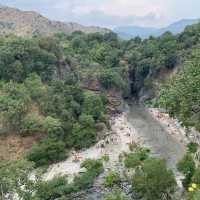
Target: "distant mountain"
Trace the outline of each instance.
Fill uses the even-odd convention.
[[[185,27],[199,22],[200,20],[198,19],[183,19],[168,26],[163,28],[144,27],[137,26],[133,26],[115,27],[113,31],[115,32],[121,37],[125,39],[129,39],[134,37],[139,36],[142,38],[147,38],[152,35],[153,36],[159,36],[168,31],[172,32],[173,34],[177,34],[183,31],[184,31]]]
[[[110,32],[110,30],[108,29],[93,26],[89,27],[84,26],[76,23],[67,23],[55,21],[52,21],[33,11],[22,11],[18,9],[8,7],[4,6],[0,6],[0,35],[10,34],[14,34],[20,36],[33,36],[37,35],[44,36],[49,36],[59,32],[63,32],[69,34],[75,31],[81,31],[87,33],[101,32],[103,33]]]

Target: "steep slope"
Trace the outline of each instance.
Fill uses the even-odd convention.
[[[44,17],[36,12],[30,11],[22,11],[18,9],[2,6],[0,6],[0,35],[11,34],[15,34],[19,36],[50,36],[56,33],[61,32],[68,34],[77,31],[81,31],[86,33],[103,32],[101,33],[110,32],[108,29],[106,29],[98,27],[92,27],[94,26],[89,27],[83,26],[79,24],[75,23],[65,23],[56,21],[52,21]]]
[[[176,34],[180,33],[188,26],[199,22],[199,19],[184,19],[179,21],[169,25],[169,26],[162,28],[145,27],[135,26],[130,26],[118,27],[114,28],[114,32],[115,32],[121,37],[125,39],[130,39],[134,37],[138,36],[142,38],[147,38],[152,35],[153,36],[160,36],[166,32],[169,31],[174,34]]]

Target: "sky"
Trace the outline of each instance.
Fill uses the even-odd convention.
[[[31,10],[36,11],[49,18],[53,20],[56,20],[68,22],[77,22],[84,25],[92,25],[106,27],[111,28],[119,26],[137,25],[142,26],[163,27],[173,22],[183,19],[200,18],[200,0],[0,0],[0,4],[18,8],[24,10]]]

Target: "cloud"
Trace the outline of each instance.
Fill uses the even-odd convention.
[[[167,24],[182,18],[194,18],[200,17],[199,15],[200,1],[198,0],[134,0],[0,0],[0,4],[5,4],[9,6],[17,7],[26,10],[35,10],[48,17],[55,20],[70,21],[74,21],[88,25],[97,25],[111,27],[121,25],[127,25],[131,24],[135,25],[152,26],[163,26]]]
[[[73,17],[72,21],[76,21],[86,25],[91,25],[95,24],[99,26],[105,26],[111,28],[115,27],[115,26],[134,25],[147,26],[151,26],[153,21],[155,26],[155,24],[159,25],[162,17],[157,17],[159,16],[152,14],[154,13],[150,13],[144,16],[126,16],[108,15],[101,11],[91,11],[93,12],[89,12],[83,16],[77,16]]]

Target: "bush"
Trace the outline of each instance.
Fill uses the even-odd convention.
[[[58,141],[53,139],[46,139],[38,144],[34,145],[30,151],[27,155],[27,159],[36,163],[36,167],[50,164],[54,162],[60,161],[66,158],[67,156],[65,149],[65,145],[62,141]]]
[[[86,189],[92,186],[96,177],[103,172],[103,165],[101,161],[99,160],[95,160],[87,159],[89,160],[85,160],[81,165],[82,168],[86,168],[87,171],[82,175],[75,177],[74,182],[73,184],[76,189],[76,191],[83,190],[81,189]]]
[[[30,98],[29,94],[27,90],[24,86],[23,84],[18,84],[11,82],[6,84],[5,84],[3,89],[3,93],[4,94],[0,95],[0,112],[2,115],[4,119],[4,120],[9,127],[10,128],[16,131],[18,131],[21,124],[29,109],[30,105]]]
[[[118,194],[114,194],[108,195],[108,196],[103,199],[105,200],[130,200],[126,195],[120,192],[115,192]]]
[[[92,117],[96,120],[98,120],[105,111],[105,110],[101,97],[91,92],[87,92],[86,94],[85,92],[83,107],[83,113],[88,115],[92,115]]]
[[[113,187],[114,185],[118,185],[120,182],[120,175],[119,174],[115,172],[111,172],[105,179],[104,185],[107,187]]]
[[[29,75],[29,77],[25,79],[24,83],[26,88],[27,88],[32,99],[38,102],[43,95],[47,93],[47,89],[46,85],[42,83],[41,78],[41,77],[34,73],[34,74]]]
[[[41,182],[37,185],[36,190],[36,196],[38,199],[45,200],[52,200],[60,197],[65,194],[65,189],[68,185],[68,182],[66,177],[57,177],[59,178],[55,178],[52,180],[44,182]]]
[[[101,84],[105,89],[109,89],[114,88],[122,89],[124,85],[124,83],[122,79],[117,72],[115,72],[109,69],[107,69],[100,73],[98,78]]]
[[[44,121],[44,129],[48,134],[50,138],[59,139],[63,139],[64,137],[64,131],[62,127],[61,121],[58,119],[51,117],[47,117]]]
[[[87,170],[88,171],[92,173],[96,176],[103,172],[103,165],[101,161],[102,160],[96,160],[88,159],[84,161],[81,165],[82,168],[86,168]]]
[[[191,144],[190,142],[187,146],[187,150],[188,148],[189,153],[196,153],[198,148],[198,144],[196,143],[191,142]]]
[[[192,178],[192,177],[195,171],[195,163],[193,159],[192,154],[191,156],[188,152],[181,161],[179,161],[177,165],[177,169],[185,175],[185,177],[183,181],[183,185],[186,189],[191,182]]]
[[[71,145],[77,149],[86,148],[90,147],[90,146],[96,142],[97,137],[94,120],[93,119],[91,115],[84,115],[84,114],[79,117],[79,124],[78,122],[73,125],[72,134],[69,139],[69,140],[73,141],[71,143]]]
[[[196,169],[192,178],[192,182],[196,184],[200,185],[200,167],[199,165],[197,169]]]
[[[133,182],[132,187],[133,185],[133,190],[136,192],[139,197],[143,197],[146,200],[158,200],[162,199],[162,196],[166,194],[170,194],[174,193],[176,185],[176,183],[174,175],[172,171],[167,169],[165,161],[161,159],[155,158],[150,158],[146,160],[145,160],[141,168],[137,168],[135,175],[133,177]]]
[[[43,124],[41,120],[40,120],[38,115],[32,114],[34,115],[29,115],[26,117],[24,119],[21,123],[20,129],[20,133],[24,136],[26,136],[36,133],[43,132]]]
[[[124,162],[124,163],[127,168],[134,168],[141,164],[142,162],[148,158],[149,154],[149,149],[145,148],[137,148],[136,151],[126,155]]]

